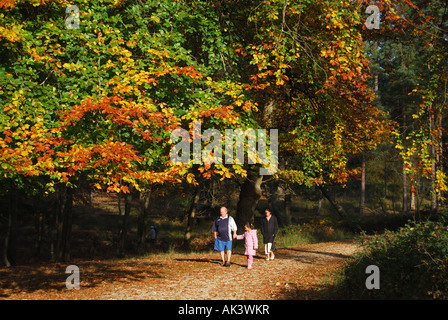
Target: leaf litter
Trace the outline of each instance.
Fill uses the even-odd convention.
[[[78,266],[80,271],[80,289],[67,289],[65,282],[68,276],[64,271],[68,264],[54,263],[0,268],[0,299],[13,300],[132,300],[227,300],[317,299],[324,298],[329,285],[329,278],[331,273],[341,267],[344,260],[358,250],[358,246],[350,241],[337,241],[307,245],[298,247],[279,248],[273,261],[266,261],[261,248],[254,260],[253,269],[247,269],[246,257],[240,253],[233,253],[231,267],[222,267],[218,252],[189,254],[152,255],[140,258],[105,260],[79,260],[69,262]]]

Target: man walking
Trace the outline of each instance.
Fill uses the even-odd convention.
[[[212,232],[214,233],[215,244],[214,245],[214,250],[219,251],[221,255],[222,261],[222,265],[229,267],[230,265],[231,254],[232,246],[232,239],[236,237],[237,226],[233,218],[227,214],[227,207],[220,207],[220,216],[215,220],[212,228]],[[227,261],[225,261],[225,250],[227,250]]]

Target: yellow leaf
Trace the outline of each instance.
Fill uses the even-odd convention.
[[[160,22],[160,19],[156,16],[151,16],[150,19],[155,22],[158,23]]]

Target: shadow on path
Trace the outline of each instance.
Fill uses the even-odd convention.
[[[179,261],[181,262],[185,261],[192,262],[207,263],[217,265],[222,265],[222,260],[219,258],[176,258],[175,261]],[[234,265],[247,267],[246,263],[245,265],[240,263],[241,258],[245,260],[247,258],[243,255],[238,253],[233,253],[235,254],[232,254],[231,262],[231,266]],[[254,259],[256,258],[255,256]]]
[[[54,263],[54,264],[31,266],[19,266],[7,268],[0,268],[0,297],[7,297],[12,293],[16,293],[20,292],[31,293],[40,290],[46,291],[51,290],[61,291],[66,289],[66,279],[71,275],[65,273],[66,267],[71,264]],[[98,261],[75,262],[80,271],[80,285],[84,288],[94,287],[102,283],[138,281],[147,278],[164,278],[163,273],[163,264],[148,262],[137,262],[130,260],[122,262]]]
[[[327,252],[321,251],[307,250],[292,248],[288,248],[285,250],[298,252],[305,253],[309,253],[325,255],[337,258],[347,258],[351,255],[340,254],[340,253]]]

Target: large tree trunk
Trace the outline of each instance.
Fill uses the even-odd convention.
[[[244,224],[247,222],[254,223],[254,212],[259,200],[262,195],[261,185],[263,181],[263,176],[258,174],[258,171],[257,174],[249,174],[242,186],[240,193],[237,208],[236,219],[237,226],[239,230],[244,230]]]
[[[278,181],[275,180],[269,183],[270,195],[269,200],[269,204],[271,211],[277,218],[280,225],[287,223],[284,221],[285,219],[281,213],[280,209],[278,205],[278,194],[281,189],[280,189]]]
[[[70,255],[70,247],[72,224],[73,193],[72,189],[67,187],[65,185],[58,188],[57,197],[54,209],[54,223],[52,232],[51,251],[51,259],[54,261],[65,261],[69,259]]]

